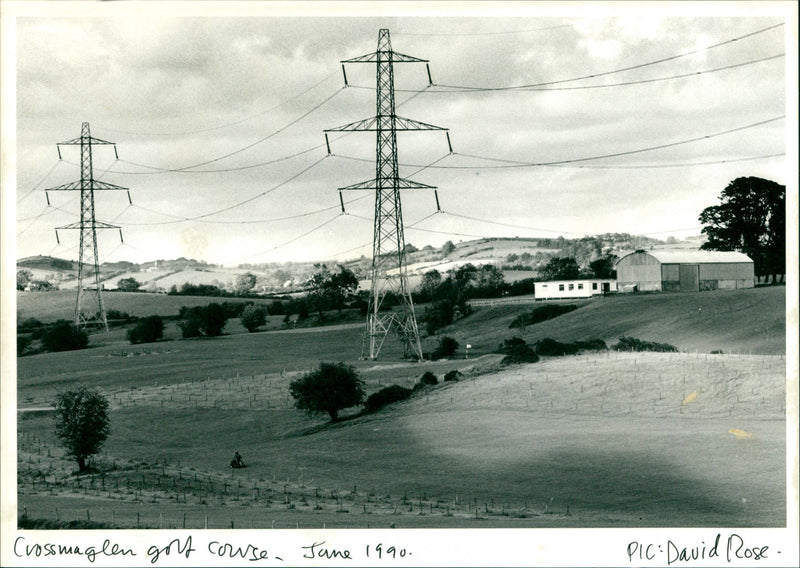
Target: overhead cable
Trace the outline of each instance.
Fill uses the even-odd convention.
[[[194,130],[168,133],[146,133],[127,131],[104,127],[100,126],[99,128],[114,133],[142,136],[177,136],[202,133],[218,130],[231,126],[237,125],[257,117],[265,115],[282,106],[304,95],[334,76],[338,75],[338,71],[336,71],[299,93],[275,105],[264,111],[239,119],[235,121],[212,127]]]
[[[179,168],[163,168],[134,162],[126,160],[126,163],[137,166],[162,172],[182,172],[223,160],[230,157],[245,151],[277,135],[300,121],[312,113],[320,108],[342,91],[339,89],[320,103],[311,109],[282,127],[248,145],[234,151],[218,157],[195,164]]]
[[[511,86],[489,87],[442,84],[436,84],[436,86],[467,91],[469,90],[486,91],[495,91],[514,90],[560,84],[605,76],[646,67],[670,61],[699,53],[719,47],[775,29],[784,25],[782,22],[744,35],[733,38],[708,46],[666,57],[655,60],[608,71],[595,73],[567,79],[552,81]]]

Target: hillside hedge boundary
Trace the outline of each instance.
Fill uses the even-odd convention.
[[[671,344],[646,341],[631,337],[620,337],[619,342],[612,347],[613,350],[619,351],[642,352],[646,351],[655,352],[678,352],[678,348]]]

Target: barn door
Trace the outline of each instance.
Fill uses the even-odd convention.
[[[680,291],[699,291],[699,266],[696,264],[681,264],[679,277],[680,279]]]

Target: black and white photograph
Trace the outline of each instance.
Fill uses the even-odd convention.
[[[794,566],[798,565],[797,4],[792,2],[396,2],[197,2],[27,3],[2,0],[2,566],[264,565],[269,566]]]

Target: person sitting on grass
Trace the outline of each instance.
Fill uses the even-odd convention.
[[[245,467],[241,456],[238,451],[236,451],[234,457],[234,458],[231,462],[231,467],[236,468],[240,468]]]

